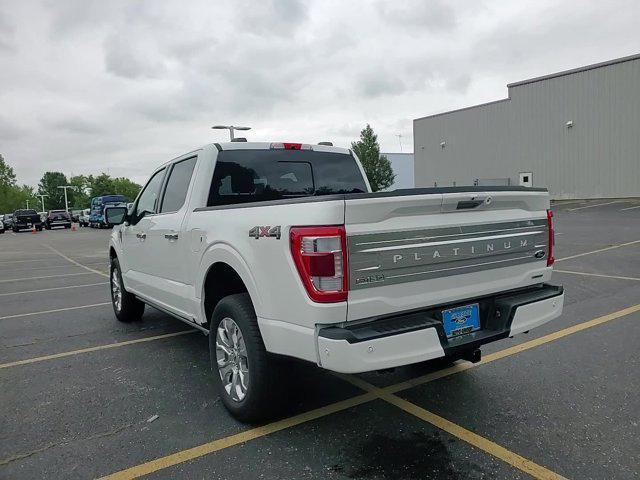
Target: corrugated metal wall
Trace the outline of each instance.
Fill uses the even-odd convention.
[[[509,99],[484,105],[414,120],[415,186],[431,186],[470,185],[477,179],[491,179],[510,178],[511,184],[518,185],[520,172],[533,172],[533,186],[547,186],[554,198],[592,198],[640,196],[640,58],[552,78],[509,86]],[[567,128],[567,121],[573,121],[573,127]]]

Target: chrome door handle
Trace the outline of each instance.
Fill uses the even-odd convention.
[[[169,240],[176,240],[179,238],[179,234],[178,233],[175,233],[171,234],[165,234],[164,237]]]
[[[146,239],[146,233],[136,233],[136,236],[137,238],[142,240]]]

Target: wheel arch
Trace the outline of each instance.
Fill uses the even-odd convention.
[[[262,303],[256,283],[248,265],[236,250],[225,244],[219,244],[207,250],[202,261],[202,274],[198,276],[198,283],[195,290],[200,294],[201,316],[201,324],[207,324],[217,302],[225,296],[237,293],[248,293],[257,315],[262,310]]]

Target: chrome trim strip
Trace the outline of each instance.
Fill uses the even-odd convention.
[[[506,238],[510,238],[533,235],[544,233],[543,230],[513,234],[496,235],[481,237],[475,237],[472,239],[461,239],[437,242],[427,242],[416,244],[412,244],[384,247],[372,248],[358,251],[357,253],[372,253],[410,248],[418,248],[454,244],[475,242],[476,241],[492,240]]]
[[[450,234],[451,235],[441,235],[421,237],[413,237],[389,240],[385,240],[370,242],[365,242],[355,243],[354,246],[366,245],[370,245],[405,241],[416,240],[429,240],[441,238],[476,235],[480,234],[495,233],[507,231],[511,231],[543,227],[545,225],[539,224],[541,225],[533,225],[522,227],[518,227],[474,232]],[[384,232],[387,233],[395,233],[393,232]]]

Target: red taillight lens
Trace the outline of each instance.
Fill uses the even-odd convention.
[[[551,210],[547,210],[548,232],[548,245],[547,262],[547,266],[552,266],[555,261],[553,254],[553,249],[555,241],[555,236],[553,226],[553,213]]]
[[[325,303],[346,301],[348,293],[348,284],[346,246],[346,234],[344,226],[324,226],[320,227],[292,227],[290,233],[290,240],[292,256],[309,297],[314,301]]]

